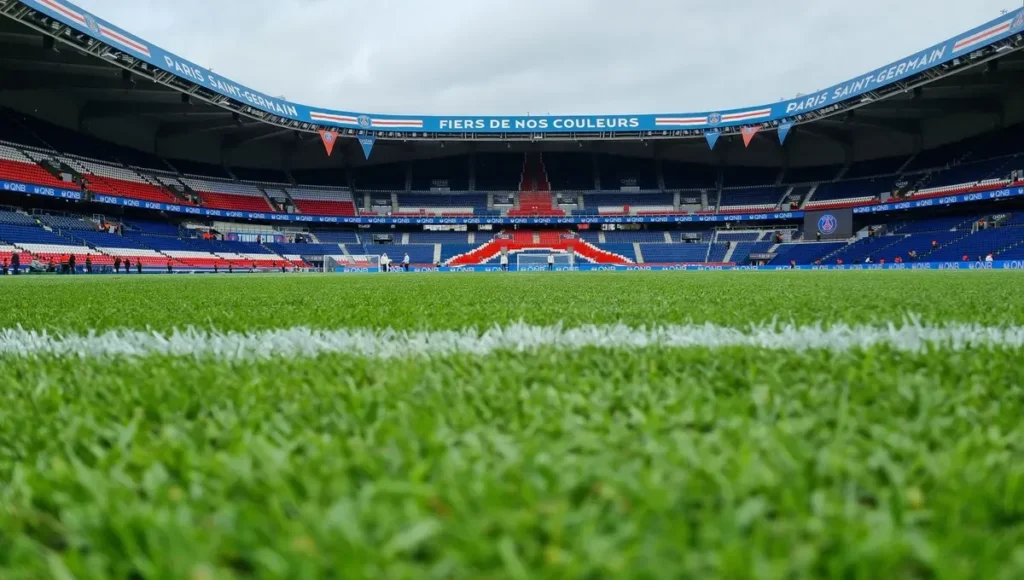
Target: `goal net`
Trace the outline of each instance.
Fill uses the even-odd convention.
[[[548,269],[549,253],[520,253],[516,255],[516,271],[543,271]],[[553,270],[573,270],[575,267],[575,258],[572,252],[556,252],[553,256]]]
[[[338,272],[355,271],[376,272],[380,272],[380,255],[324,255],[323,272]]]

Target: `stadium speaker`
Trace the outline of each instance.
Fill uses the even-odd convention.
[[[232,118],[236,125],[240,126],[242,125],[242,121],[240,116],[238,112],[233,112],[232,114]]]
[[[191,102],[190,95],[186,94],[187,93],[182,93],[181,96],[181,103],[184,104],[191,104]]]
[[[128,70],[122,69],[121,73],[121,77],[122,83],[131,87],[134,87],[135,83],[132,73]]]
[[[49,36],[43,36],[42,40],[43,42],[43,48],[48,51],[57,51],[54,39]]]
[[[911,99],[914,100],[918,100],[921,98],[922,94],[922,87],[914,87]]]

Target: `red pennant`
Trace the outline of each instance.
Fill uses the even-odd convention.
[[[755,134],[760,130],[760,125],[754,126],[746,126],[741,129],[741,131],[745,147],[749,147],[749,145]]]
[[[328,155],[329,156],[332,154],[334,146],[336,142],[337,138],[337,131],[331,130],[320,130],[319,132]]]

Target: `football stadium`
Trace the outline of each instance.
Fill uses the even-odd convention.
[[[1015,9],[836,85],[776,102],[700,112],[591,115],[425,115],[341,110],[265,94],[187,59],[67,0],[0,0],[0,577],[7,578],[1013,578],[1024,578],[1024,101],[1024,9]]]

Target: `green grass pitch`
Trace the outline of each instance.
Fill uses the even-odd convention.
[[[1024,348],[1005,337],[1024,335],[1024,274],[1012,272],[920,272],[759,272],[393,275],[129,276],[0,279],[0,578],[747,578],[1023,578],[1024,565]],[[711,334],[769,326],[778,345],[573,345],[573,328],[703,327]],[[283,357],[272,352],[302,333],[360,331],[385,344],[387,328],[457,341],[449,354],[431,354],[429,342],[410,342],[410,356],[386,357],[331,351]],[[247,357],[226,349],[183,355],[97,356],[90,347],[124,339],[104,333],[131,330],[162,336],[190,327],[214,343],[226,334],[266,349],[267,356]],[[828,329],[842,327],[861,337],[883,337],[889,324],[933,330],[960,323],[962,336],[988,336],[988,344],[929,344],[914,350],[874,339],[855,344]],[[472,333],[516,325],[558,328],[549,339],[481,353],[472,351]],[[60,343],[78,336],[81,351],[59,355],[14,351],[12,344],[28,334]],[[846,343],[806,349],[786,347],[790,330],[803,328]]]

